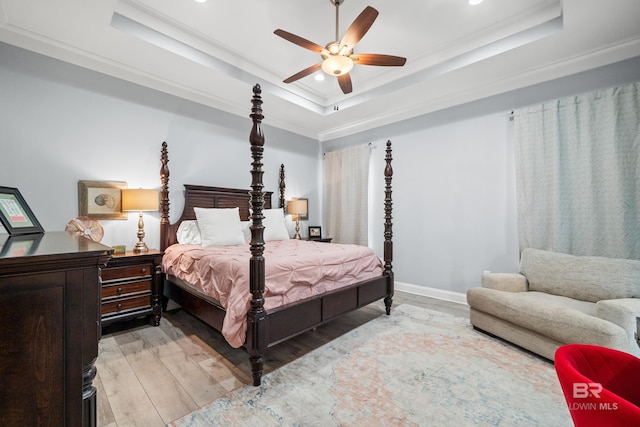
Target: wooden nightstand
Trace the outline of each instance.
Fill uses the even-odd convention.
[[[329,243],[332,241],[332,237],[326,237],[324,238],[304,238],[303,240],[313,241]]]
[[[124,254],[114,254],[112,258],[101,271],[102,286],[101,295],[101,321],[103,327],[116,322],[149,316],[155,326],[159,325],[161,315],[162,275],[160,270],[161,264],[162,252],[157,250],[149,250],[149,252],[140,254],[128,251]]]

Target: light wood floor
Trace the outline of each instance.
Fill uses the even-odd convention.
[[[180,309],[164,313],[161,326],[135,325],[103,335],[99,347],[99,355],[96,365],[98,373],[94,382],[98,395],[98,427],[147,426],[151,427],[162,426],[179,417],[186,414],[234,389],[251,382],[251,373],[247,352],[231,348],[221,335]],[[384,313],[384,304],[380,302],[345,315],[322,326],[270,348],[265,356],[264,375],[333,339],[379,316]],[[469,306],[404,293],[396,292],[393,305],[410,304],[469,318]]]

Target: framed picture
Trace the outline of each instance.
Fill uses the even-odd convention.
[[[0,187],[0,221],[10,235],[16,235],[40,233],[44,233],[43,229],[17,188],[5,187]]]
[[[321,227],[319,226],[309,226],[308,230],[309,232],[309,238],[312,239],[320,239],[322,238]]]
[[[78,198],[79,216],[85,216],[100,219],[105,219],[124,220],[128,219],[128,212],[123,212],[121,208],[121,190],[127,188],[127,182],[111,181],[92,181],[82,180],[78,182]]]

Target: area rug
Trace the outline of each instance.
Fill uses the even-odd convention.
[[[404,304],[395,308],[390,316],[382,315],[333,341],[264,376],[260,387],[244,386],[171,423],[174,427],[217,426],[391,426],[572,426],[571,418],[552,364],[500,341],[473,330],[467,319]]]

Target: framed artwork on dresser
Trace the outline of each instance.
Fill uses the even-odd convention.
[[[128,219],[128,212],[121,210],[121,190],[127,188],[127,183],[118,181],[96,181],[80,180],[78,183],[78,204],[79,216],[85,216],[97,219],[105,219],[124,220]]]
[[[7,187],[0,186],[0,221],[6,230],[10,235],[18,235],[27,234],[44,233],[44,230],[33,213],[17,188]]]

